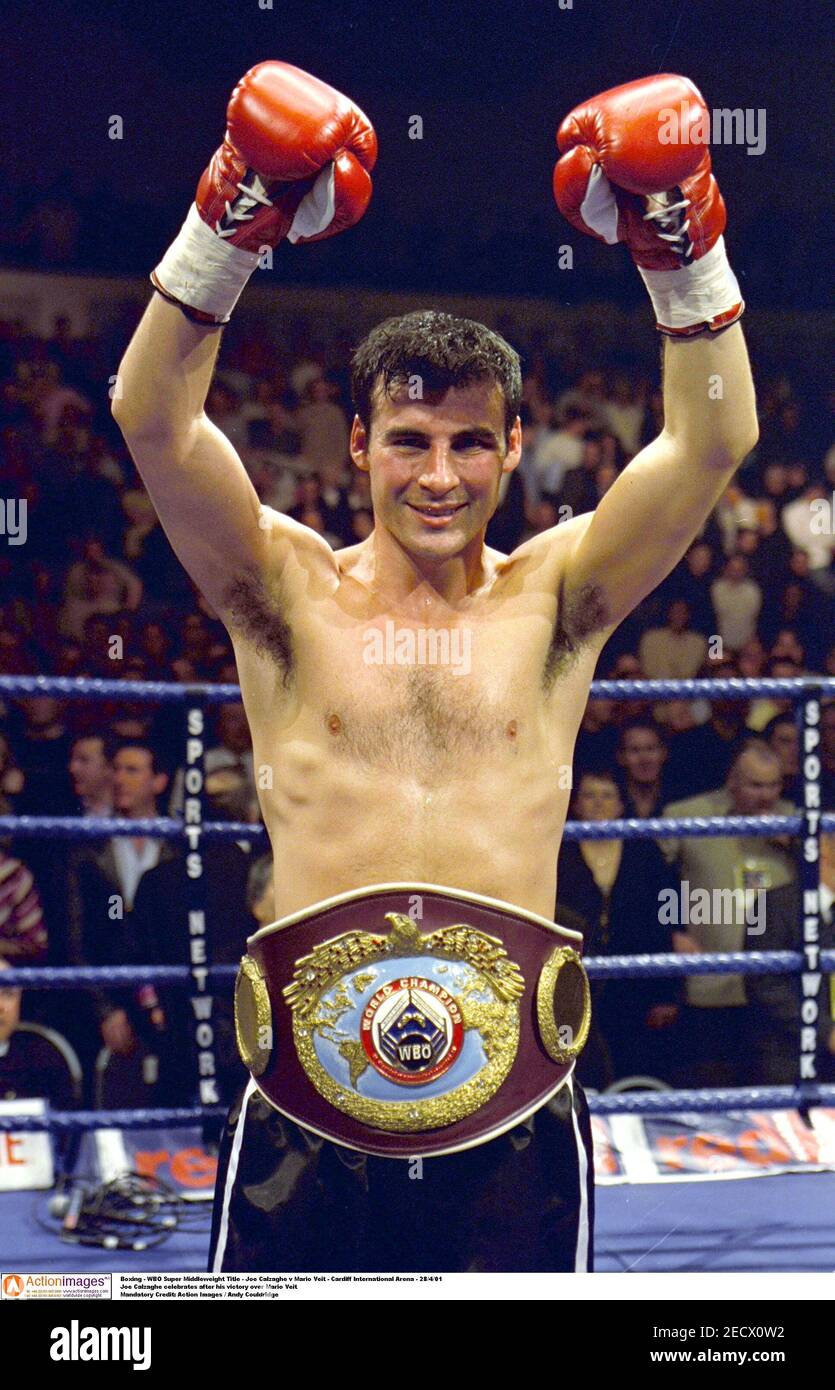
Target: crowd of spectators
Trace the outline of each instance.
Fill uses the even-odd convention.
[[[0,433],[3,503],[0,549],[0,672],[191,682],[237,681],[229,635],[179,565],[110,417],[110,370],[99,340],[76,338],[59,317],[49,338],[34,337],[19,321],[0,324]],[[615,678],[835,674],[835,393],[812,410],[806,382],[777,374],[759,384],[761,440],[670,577],[629,616],[604,650],[598,674]],[[800,746],[789,700],[589,701],[576,745],[573,816],[580,819],[784,811],[796,806],[800,788]],[[20,836],[0,848],[0,961],[108,964],[185,960],[183,851],[166,840],[104,837],[72,846]],[[207,413],[235,445],[262,501],[318,531],[335,549],[364,540],[374,528],[368,478],[349,463],[346,362],[314,348],[294,354],[240,340],[222,359],[207,401]],[[0,813],[141,817],[182,811],[181,735],[163,708],[126,699],[82,704],[40,695],[0,703]],[[557,912],[582,923],[589,952],[768,948],[769,938],[726,923],[662,923],[656,903],[666,888],[739,889],[776,895],[775,930],[792,943],[788,905],[797,889],[797,856],[791,843],[754,838],[567,843],[561,855]],[[662,425],[660,386],[629,363],[587,365],[568,380],[554,363],[532,353],[524,377],[524,453],[519,471],[506,476],[486,541],[502,550],[596,506],[623,468]],[[780,1050],[762,1040],[772,1023],[790,1031],[797,1009],[790,983],[749,990],[741,977],[691,977],[685,991],[668,981],[598,987],[595,1032],[581,1069],[592,1086],[638,1071],[700,1084],[775,1078],[793,1065],[793,1040]],[[190,1021],[174,994],[140,989],[27,997],[29,1016],[60,1027],[83,1059],[89,1099],[189,1099],[183,1059]],[[208,849],[214,960],[237,960],[245,932],[270,918],[269,873],[253,841]],[[207,792],[219,819],[259,821],[251,743],[240,703],[215,708],[207,758]],[[822,709],[821,751],[824,809],[835,809],[835,701]],[[230,1018],[220,1008],[218,1066],[224,1093],[240,1078]],[[826,858],[835,888],[835,849]]]

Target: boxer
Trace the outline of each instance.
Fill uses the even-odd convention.
[[[646,284],[664,341],[664,429],[615,480],[595,510],[535,536],[507,557],[483,543],[503,475],[518,467],[521,449],[519,356],[502,338],[477,323],[428,310],[385,321],[354,352],[351,458],[369,476],[375,528],[362,542],[334,553],[316,532],[261,505],[234,449],[203,412],[223,328],[264,246],[314,241],[353,226],[368,206],[377,143],[367,118],[351,100],[282,62],[265,62],[244,76],[230,100],[225,140],[204,174],[182,231],[151,276],[156,291],[121,363],[113,411],[178,556],[227,626],[235,651],[259,776],[261,808],[275,854],[275,920],[249,940],[236,991],[239,1043],[252,1079],[230,1114],[219,1167],[211,1262],[213,1270],[590,1270],[593,1162],[587,1106],[571,1072],[589,1022],[577,937],[553,923],[557,855],[567,810],[573,746],[600,650],[617,625],[679,562],[758,436],[753,387],[740,325],[742,301],[723,246],[725,211],[699,131],[706,129],[704,100],[686,78],[663,74],[608,91],[577,108],[559,126],[554,196],[571,225],[603,242],[626,244]],[[679,139],[670,143],[670,109],[679,115]]]

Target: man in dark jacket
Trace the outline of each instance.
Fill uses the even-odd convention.
[[[72,860],[68,886],[68,932],[72,963],[101,966],[133,964],[144,955],[142,942],[136,939],[131,909],[142,875],[175,853],[167,841],[145,837],[117,836],[83,850]],[[97,1028],[105,1045],[120,1058],[135,1054],[138,1039],[154,1040],[159,1024],[153,1013],[159,1002],[151,989],[96,989],[93,997]],[[114,809],[117,816],[137,821],[157,816],[157,799],[164,791],[169,781],[153,746],[138,739],[122,742],[114,756]],[[84,1036],[72,1036],[88,1067],[98,1043],[91,1035],[88,1015]]]
[[[144,874],[137,893],[133,913],[134,934],[145,963],[179,965],[189,964],[189,886],[184,855],[177,854]],[[246,906],[247,877],[252,856],[236,842],[220,842],[203,847],[207,958],[213,965],[240,963],[248,935],[258,928]],[[197,1087],[196,1051],[194,1045],[195,1019],[190,1006],[190,989],[181,987],[159,990],[164,1042],[160,1050],[160,1080],[157,1095],[160,1104],[191,1104]],[[231,984],[222,986],[214,999],[211,1014],[217,1070],[217,1089],[223,1103],[228,1103],[247,1080],[235,1041]]]

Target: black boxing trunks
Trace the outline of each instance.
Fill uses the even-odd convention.
[[[589,1272],[593,1269],[593,1163],[590,1124],[585,1098],[578,1083],[571,1076],[534,1116],[490,1142],[442,1157],[408,1160],[373,1157],[323,1139],[285,1118],[259,1095],[252,1082],[231,1110],[221,1143],[209,1263],[210,1272],[314,1273]]]
[[[236,1030],[251,1082],[230,1114],[221,1150],[210,1265],[215,1271],[584,1270],[591,1268],[591,1141],[587,1108],[571,1072],[589,1030],[589,990],[578,952],[580,936],[508,903],[430,884],[384,884],[326,899],[250,937],[236,987]]]

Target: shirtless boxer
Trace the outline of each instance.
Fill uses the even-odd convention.
[[[296,1095],[307,1095],[307,1112],[281,1090],[292,1047],[276,1015],[296,1005],[321,961],[319,921],[354,922],[342,909],[371,912],[382,885],[417,886],[442,922],[498,924],[500,950],[494,1007],[512,1009],[525,974],[501,930],[519,929],[520,952],[553,929],[557,854],[568,805],[573,747],[598,655],[616,626],[682,557],[758,436],[754,395],[739,319],[744,306],[723,246],[724,206],[692,123],[703,118],[703,100],[686,79],[662,75],[607,92],[572,112],[560,128],[553,191],[572,225],[606,242],[624,241],[641,269],[665,343],[665,428],[612,485],[596,510],[534,537],[508,557],[483,544],[503,473],[517,468],[521,449],[519,360],[514,350],[481,325],[428,311],[385,322],[354,353],[352,458],[370,477],[376,526],[368,539],[335,554],[317,533],[262,506],[232,446],[203,412],[221,333],[264,245],[327,237],[355,223],[365,211],[377,146],[368,120],[350,100],[295,68],[267,62],[250,71],[232,94],[225,142],[206,171],[184,228],[152,276],[156,291],[120,366],[114,412],[176,552],[229,629],[252,733],[256,768],[273,769],[260,803],[275,857],[275,927],[251,939],[241,1018],[253,1079],[230,1115],[219,1168],[211,1265],[215,1270],[578,1270],[591,1268],[591,1151],[587,1109],[569,1063],[552,1074],[544,1104],[520,1103],[485,1136],[470,1113],[460,1143],[448,1145],[442,1126],[394,1138],[369,1115],[407,1112],[362,1098],[421,1079],[344,1047],[352,1083],[329,1074],[321,1015],[315,1057],[295,1030]],[[528,1060],[499,1084],[491,1105],[529,1086],[547,1051],[554,1063],[571,1058],[525,995],[510,1028]],[[470,655],[465,667],[384,657],[391,623],[396,634],[447,633]],[[456,1001],[436,1005],[441,977],[407,1000],[420,1029],[435,1008],[441,1071],[455,1051]],[[398,959],[425,948],[403,899],[389,938],[361,936]],[[274,982],[274,954],[293,939],[315,944],[295,974]],[[671,108],[688,127],[677,144],[658,137]],[[298,1118],[341,1106],[349,1115],[302,1124]],[[374,1052],[392,1043],[379,1014]],[[411,1116],[431,1104],[413,1084]],[[373,992],[374,969],[351,986]]]

